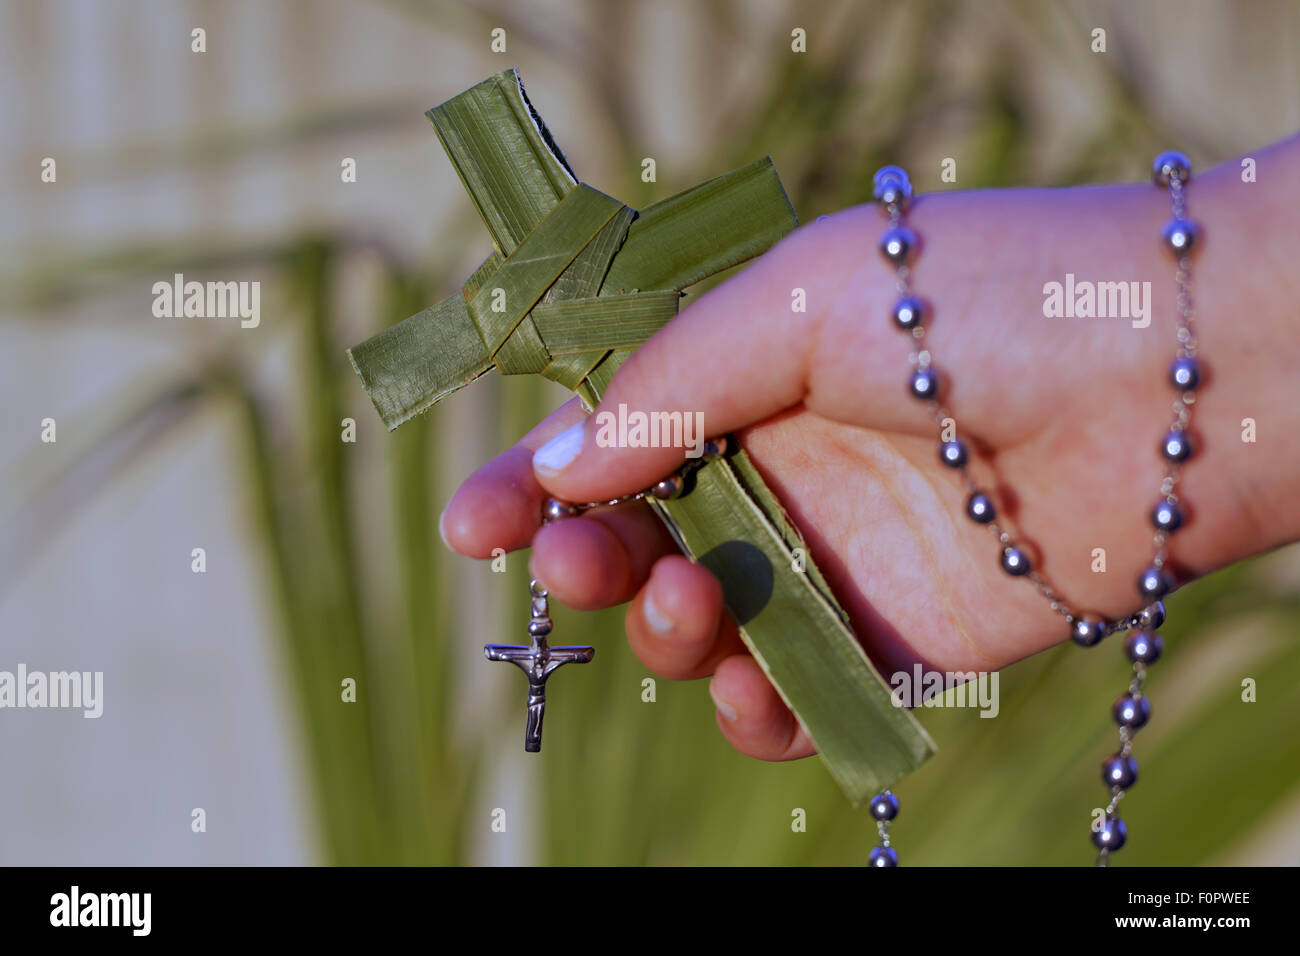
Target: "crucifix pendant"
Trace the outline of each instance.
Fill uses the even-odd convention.
[[[540,752],[542,728],[546,699],[545,692],[547,680],[555,670],[567,663],[588,663],[594,658],[595,648],[588,646],[571,646],[549,647],[546,638],[553,628],[549,616],[548,593],[537,580],[530,581],[531,619],[529,625],[530,645],[484,645],[485,657],[491,661],[507,661],[519,667],[529,677],[525,745],[525,752]]]

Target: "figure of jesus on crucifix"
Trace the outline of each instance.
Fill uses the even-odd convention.
[[[548,606],[548,594],[536,579],[530,585],[532,596],[532,618],[529,625],[530,645],[509,645],[487,644],[484,649],[485,657],[491,661],[505,661],[515,664],[527,675],[529,681],[525,742],[526,752],[540,752],[542,729],[546,699],[545,690],[547,679],[557,669],[567,663],[588,663],[594,658],[595,648],[590,646],[570,646],[550,647],[546,639],[552,628]]]

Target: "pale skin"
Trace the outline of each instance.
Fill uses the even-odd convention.
[[[1067,625],[1029,583],[1001,571],[995,538],[965,516],[961,482],[937,457],[937,430],[925,406],[905,392],[912,339],[887,318],[896,294],[893,271],[875,247],[885,219],[870,203],[801,227],[747,268],[694,302],[629,360],[614,378],[599,409],[699,411],[709,434],[734,433],[799,527],[873,661],[886,674],[920,663],[942,671],[994,670],[1068,639]],[[907,217],[923,244],[914,269],[915,290],[932,305],[925,342],[947,384],[944,399],[973,454],[971,477],[994,496],[1002,519],[1070,607],[1115,618],[1141,607],[1134,582],[1153,549],[1150,519],[1164,467],[1156,446],[1173,417],[1167,369],[1176,347],[1172,258],[1158,239],[1169,212],[1168,193],[1146,181],[1129,185],[957,192],[918,197]],[[739,751],[768,761],[801,758],[816,750],[741,642],[712,575],[680,554],[656,518],[644,507],[595,512],[540,527],[540,505],[548,494],[575,502],[606,499],[644,488],[682,464],[683,449],[599,447],[589,422],[570,462],[539,447],[586,418],[575,399],[557,410],[515,446],[474,473],[453,496],[441,520],[444,541],[457,552],[479,558],[532,545],[531,570],[561,603],[584,610],[630,602],[625,624],[632,649],[652,671],[671,680],[709,677],[720,730]],[[1201,357],[1208,374],[1194,409],[1197,450],[1179,486],[1189,517],[1170,545],[1180,583],[1300,538],[1300,267],[1295,263],[1300,203],[1300,136],[1256,152],[1257,183],[1244,183],[1235,159],[1193,177],[1189,213],[1204,229],[1192,266]],[[1125,318],[1045,318],[1043,286],[1070,273],[1082,280],[1151,282],[1151,326],[1138,330]],[[794,288],[806,290],[807,312],[790,310]],[[1245,418],[1256,421],[1257,442],[1241,441]],[[1107,573],[1093,571],[1095,548],[1106,550]]]

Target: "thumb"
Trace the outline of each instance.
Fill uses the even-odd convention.
[[[647,341],[619,368],[593,415],[562,432],[536,451],[532,461],[537,480],[554,496],[571,501],[603,501],[647,487],[679,467],[687,457],[697,457],[703,440],[741,429],[801,403],[837,419],[870,425],[870,409],[881,405],[889,391],[889,405],[899,404],[898,353],[862,339],[878,339],[892,295],[892,278],[874,247],[881,220],[874,206],[850,209],[796,230],[742,272],[708,292]],[[823,348],[824,327],[840,313],[849,314],[854,330],[834,328],[829,348]],[[864,352],[880,356],[881,374],[860,360]],[[801,294],[807,310],[794,311]]]

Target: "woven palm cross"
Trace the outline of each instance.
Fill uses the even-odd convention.
[[[770,160],[764,158],[637,212],[579,181],[525,94],[516,71],[507,69],[427,113],[493,240],[494,250],[456,293],[348,351],[354,366],[386,426],[393,429],[493,368],[505,374],[540,374],[579,392],[588,408],[595,405],[621,362],[675,315],[684,288],[760,254],[795,227],[795,216]],[[800,537],[742,450],[698,468],[691,492],[678,500],[651,503],[685,551],[716,574],[746,643],[811,737],[836,780],[853,803],[859,803],[913,769],[934,752],[933,742],[909,713],[894,706],[888,686],[875,672]]]

